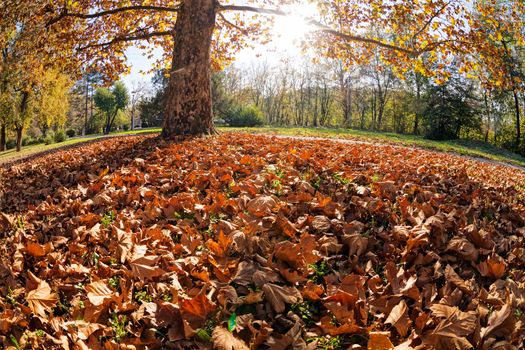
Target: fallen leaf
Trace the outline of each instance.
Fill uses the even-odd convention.
[[[214,349],[221,350],[248,350],[250,349],[243,340],[236,337],[226,329],[220,326],[214,328],[212,335],[212,341]]]
[[[46,318],[46,311],[51,312],[53,307],[55,307],[58,301],[58,297],[56,293],[53,293],[51,288],[47,282],[42,280],[38,284],[37,288],[28,292],[26,297],[29,307],[33,313],[42,317]]]
[[[265,297],[272,306],[276,313],[282,313],[285,309],[285,304],[293,304],[303,300],[300,292],[294,287],[290,287],[275,285],[277,284],[268,283],[262,286]]]

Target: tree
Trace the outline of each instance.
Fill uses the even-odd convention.
[[[105,120],[104,133],[109,134],[113,126],[118,113],[124,110],[128,103],[129,98],[127,90],[123,83],[117,81],[111,90],[106,88],[98,88],[94,96],[95,105],[105,114]]]
[[[69,107],[69,100],[68,95],[73,82],[65,75],[56,70],[48,70],[43,74],[39,83],[38,88],[35,92],[35,99],[36,118],[40,126],[44,133],[52,126],[63,127],[67,119],[67,114]]]
[[[456,77],[449,80],[447,83],[438,85],[433,83],[427,90],[427,105],[423,113],[424,124],[426,130],[425,137],[431,139],[440,140],[455,139],[459,138],[462,128],[468,128],[479,127],[480,121],[475,99],[473,93],[473,84]]]
[[[123,72],[127,68],[121,54],[132,41],[145,40],[162,47],[172,56],[163,131],[162,135],[167,138],[188,134],[208,134],[214,132],[211,93],[211,66],[219,67],[233,58],[233,53],[254,39],[264,40],[268,22],[260,16],[253,20],[251,16],[228,14],[232,12],[265,15],[288,15],[286,6],[297,1],[254,0],[237,4],[222,4],[216,0],[193,0],[144,2],[135,0],[116,7],[112,1],[84,0],[62,3],[39,0],[43,13],[42,17],[49,27],[63,33],[62,40],[78,50],[84,59],[91,60],[109,74]],[[524,6],[516,0],[512,6],[503,9],[492,2],[479,2],[481,17],[472,16],[473,7],[464,5],[462,1],[435,0],[386,2],[382,0],[345,0],[341,1],[318,1],[323,20],[307,19],[322,39],[320,52],[330,57],[343,56],[349,58],[349,64],[366,61],[372,49],[380,48],[382,60],[394,66],[397,73],[403,73],[414,65],[418,72],[427,75],[436,75],[429,67],[438,61],[446,64],[455,53],[461,52],[465,66],[471,65],[472,58],[491,51],[493,47],[475,32],[482,20],[493,17],[496,12],[511,15],[505,26],[520,28]],[[389,35],[384,39],[367,33],[371,23],[380,23]],[[424,51],[431,53],[428,63],[418,59]],[[519,38],[524,33],[514,33]],[[135,18],[141,18],[140,24]]]

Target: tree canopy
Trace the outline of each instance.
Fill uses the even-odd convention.
[[[232,1],[201,0],[197,1],[184,0],[128,1],[124,4],[101,0],[86,0],[59,2],[46,0],[28,1],[16,1],[8,0],[4,6],[6,15],[2,25],[3,42],[10,28],[32,27],[30,38],[42,38],[36,41],[43,49],[39,51],[73,69],[87,64],[102,72],[111,80],[129,69],[124,52],[132,44],[152,51],[154,47],[164,48],[164,57],[159,66],[171,64],[166,103],[165,136],[171,137],[177,134],[199,134],[213,132],[209,67],[220,68],[232,61],[237,51],[257,41],[262,42],[270,40],[269,31],[274,16],[293,15],[294,5],[302,5],[300,0],[253,0],[236,3]],[[319,55],[338,58],[347,66],[369,60],[372,50],[379,48],[379,59],[393,67],[396,74],[402,75],[414,70],[418,73],[444,82],[451,76],[447,66],[453,63],[466,75],[476,75],[485,85],[508,86],[513,89],[523,89],[522,78],[514,74],[515,64],[509,59],[513,44],[524,43],[522,28],[525,11],[525,5],[519,1],[496,1],[400,0],[396,2],[351,0],[333,1],[319,0],[314,2],[318,7],[319,16],[304,19],[314,29],[310,40]]]

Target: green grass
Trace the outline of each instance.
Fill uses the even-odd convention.
[[[451,152],[466,156],[482,158],[497,161],[504,162],[523,167],[525,167],[525,157],[519,155],[509,151],[502,149],[481,141],[469,140],[458,140],[438,141],[428,140],[419,136],[380,132],[365,131],[352,129],[332,128],[267,127],[247,128],[233,128],[221,127],[221,131],[274,134],[279,135],[287,135],[313,137],[352,139],[367,142],[376,142],[435,150],[445,152]]]
[[[0,153],[0,164],[5,162],[12,161],[30,156],[39,153],[63,147],[82,143],[88,141],[104,138],[110,136],[136,135],[160,132],[161,128],[145,128],[147,129],[142,129],[130,131],[122,131],[110,133],[109,135],[97,134],[71,138],[63,142],[46,145],[44,144],[40,144],[27,146],[23,146],[20,152],[16,152],[16,149],[11,149]]]

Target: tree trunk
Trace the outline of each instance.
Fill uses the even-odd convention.
[[[216,13],[218,2],[214,0],[184,0],[176,20],[174,37],[175,47],[173,52],[172,65],[168,84],[166,105],[162,136],[168,139],[180,135],[202,135],[214,133],[212,104],[210,47],[216,19]]]
[[[0,128],[0,151],[5,151],[6,141],[6,127],[4,123],[3,122]]]
[[[515,145],[516,150],[519,150],[520,143],[521,133],[520,109],[517,91],[515,90],[514,89],[513,93],[515,105],[516,128],[516,132],[517,132],[516,136]]]
[[[82,136],[84,136],[87,134],[88,124],[88,114],[89,94],[89,81],[87,73],[86,74],[86,85],[85,104],[85,109],[84,122],[84,126],[82,132]]]
[[[484,101],[486,114],[487,118],[487,122],[484,137],[484,142],[488,142],[489,136],[490,127],[491,121],[491,112],[488,101],[488,92],[486,89],[484,92]]]
[[[420,77],[419,73],[415,73],[416,93],[416,101],[415,116],[413,130],[413,134],[418,136],[419,132],[419,123],[420,117],[422,110],[421,87],[421,80],[420,82],[421,77]]]
[[[19,152],[21,151],[22,143],[23,127],[17,127],[16,130],[16,151]]]

